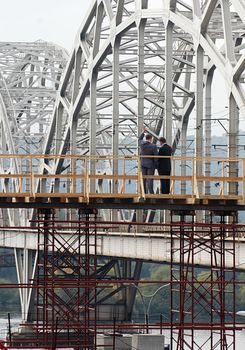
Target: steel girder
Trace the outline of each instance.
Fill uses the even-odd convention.
[[[62,72],[66,64],[67,58],[67,53],[61,48],[51,44],[41,41],[31,43],[0,43],[0,88],[1,93],[0,100],[1,110],[0,117],[1,153],[6,154],[13,154],[18,153],[25,154],[32,153],[42,154],[44,141],[50,125],[55,100]],[[16,173],[18,170],[18,163],[10,158],[5,158],[4,163],[0,164],[6,173]],[[14,187],[18,190],[14,180],[7,180],[1,179],[0,188],[1,192],[8,192],[8,188]],[[24,216],[16,215],[17,219],[11,218],[11,225],[16,224],[17,227],[20,223],[15,222]],[[26,171],[29,165],[26,162]]]
[[[209,0],[202,3],[198,0],[189,1],[175,0],[154,1],[138,0],[93,0],[76,38],[71,56],[65,72],[55,106],[50,131],[43,150],[48,153],[85,153],[105,155],[109,153],[118,154],[137,153],[137,137],[144,123],[156,139],[163,134],[174,147],[181,141],[182,155],[186,153],[185,140],[190,115],[194,112],[196,123],[196,155],[203,155],[205,134],[210,135],[210,126],[204,126],[203,119],[210,118],[212,107],[212,92],[213,70],[217,69],[222,77],[227,90],[227,104],[229,108],[229,156],[237,155],[237,136],[239,117],[245,115],[244,71],[245,67],[244,42],[245,8],[240,0]],[[19,149],[17,140],[24,141],[25,152],[40,152],[43,138],[51,110],[49,101],[53,101],[49,92],[43,97],[43,82],[52,81],[51,86],[55,90],[59,81],[60,69],[55,63],[53,73],[47,78],[49,71],[45,65],[47,57],[42,55],[41,61],[35,66],[34,62],[38,55],[34,49],[35,53],[25,52],[18,63],[12,57],[4,62],[14,62],[13,66],[17,71],[10,72],[8,83],[4,73],[5,84],[2,84],[3,104],[8,111],[16,109],[19,113],[14,116],[1,114],[1,128],[6,152],[10,153]],[[99,166],[101,172],[118,172],[119,162],[111,163],[105,159]],[[45,171],[62,172],[62,160],[49,169],[48,165]],[[21,99],[16,88],[22,87],[23,94],[27,85],[30,91]],[[211,146],[209,136],[205,144],[206,154]],[[36,98],[40,98],[40,106],[35,106]],[[17,44],[13,44],[10,51],[13,53]],[[91,163],[91,171],[95,171],[95,164]],[[234,173],[238,169],[230,167],[230,171]],[[43,106],[47,106],[47,111],[43,112]],[[33,101],[32,110],[29,101]],[[14,95],[9,94],[12,88]]]
[[[45,149],[46,153],[53,153],[106,154],[128,154],[137,153],[137,137],[144,124],[156,138],[162,135],[167,136],[167,141],[175,147],[182,140],[182,152],[185,153],[185,137],[191,112],[195,115],[196,125],[196,155],[203,155],[205,134],[208,130],[204,122],[207,113],[210,120],[212,96],[211,91],[213,78],[211,73],[216,68],[222,77],[227,90],[227,102],[230,122],[229,155],[234,156],[237,152],[237,132],[239,116],[245,116],[243,76],[245,63],[244,48],[244,6],[238,1],[205,1],[203,5],[199,0],[188,2],[178,0],[161,2],[125,0],[113,1],[98,0],[92,2],[90,9],[78,32],[69,62],[66,69],[56,103],[52,125]],[[99,165],[101,172],[109,171],[118,172],[118,163],[110,164],[108,160]],[[61,160],[55,166],[57,172],[62,171]],[[91,171],[95,171],[95,165],[91,164]],[[206,143],[206,149],[212,145]]]
[[[32,153],[43,154],[43,149],[44,139],[47,134],[50,124],[57,92],[60,82],[61,75],[67,61],[68,56],[65,50],[52,44],[41,41],[31,43],[11,43],[0,42],[0,143],[0,149],[1,153],[10,155],[17,153],[25,154]],[[25,249],[15,249],[15,256],[18,279],[19,283],[27,283],[34,278],[36,259],[35,252]],[[7,208],[1,210],[1,216],[0,220],[3,226],[14,226],[25,225],[32,215],[32,211],[22,210],[21,209],[13,210]],[[22,310],[22,320],[27,319],[32,296],[32,290],[28,288],[19,290]],[[1,162],[0,167],[7,173],[18,173],[19,164],[10,157]],[[7,192],[14,187],[18,192],[18,188],[14,180],[10,180],[0,179],[0,191]],[[30,165],[26,161],[26,172]]]
[[[33,43],[0,43],[0,67],[1,77],[0,81],[1,93],[6,108],[9,127],[12,137],[8,136],[8,143],[12,142],[11,151],[14,153],[19,153],[23,154],[30,153],[34,153],[41,154],[43,150],[43,141],[48,131],[58,88],[60,83],[60,79],[68,58],[68,56],[64,49],[43,41],[38,41]],[[6,153],[6,149],[2,149],[2,153]],[[6,146],[9,150],[9,145]]]

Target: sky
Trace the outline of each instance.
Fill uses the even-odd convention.
[[[0,29],[1,37],[0,41],[31,41],[42,40],[54,43],[63,47],[70,53],[74,43],[76,35],[88,10],[89,6],[93,0],[6,0],[1,0],[0,23]],[[223,117],[227,112],[224,105],[226,99],[224,90],[220,89],[221,84],[219,84],[219,89],[213,89],[217,95],[216,102],[213,111],[217,117]],[[220,129],[217,133],[223,133],[224,130],[216,123],[213,127]],[[163,0],[152,0],[156,3]],[[186,0],[188,3],[192,0]]]
[[[52,42],[61,46],[70,51],[73,45],[76,35],[84,17],[92,0],[15,0],[1,0],[0,23],[0,29],[1,37],[0,41],[35,41],[40,39],[46,41]]]

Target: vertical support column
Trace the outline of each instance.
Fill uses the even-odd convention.
[[[138,73],[137,71],[138,77],[138,89],[137,93],[138,107],[138,135],[140,135],[143,129],[144,121],[144,36],[146,21],[141,19],[140,24],[139,22],[138,37]],[[143,222],[143,210],[137,210],[136,213],[136,221]],[[137,231],[140,232],[142,227],[139,224],[137,227]]]
[[[83,232],[84,239],[81,238],[81,246],[83,246],[84,252],[83,258],[79,253],[79,259],[80,261],[79,266],[82,268],[80,274],[80,286],[84,288],[82,294],[82,288],[79,288],[78,306],[81,311],[80,323],[82,324],[82,337],[81,344],[83,349],[88,350],[96,350],[97,320],[96,304],[97,296],[97,283],[96,279],[97,277],[96,273],[97,267],[97,221],[97,212],[92,210],[87,210],[83,211],[79,211],[79,218],[84,227],[82,231],[80,226],[79,229],[80,233]]]
[[[82,53],[81,48],[79,48],[76,53],[75,56],[75,60],[74,77],[72,95],[72,104],[74,105],[76,99],[79,92],[79,87],[81,75],[80,74],[81,67]],[[75,115],[72,120],[71,127],[70,125],[71,131],[70,140],[71,144],[70,147],[71,155],[73,155],[77,154],[77,129],[78,117],[79,116]],[[72,174],[73,176],[74,174],[74,170],[76,173],[76,159],[74,159],[74,163],[73,164],[73,159],[71,157],[70,163],[70,167]],[[76,180],[74,179],[73,178],[74,184],[70,185],[76,188]],[[81,187],[81,192],[83,192],[83,187],[82,189],[83,183]]]
[[[113,115],[112,138],[112,153],[115,158],[113,159],[112,164],[112,175],[118,175],[119,168],[118,165],[119,145],[119,77],[119,56],[120,40],[120,36],[116,36],[113,49],[113,96],[112,94],[113,101]],[[112,180],[112,193],[118,193],[118,180]],[[112,220],[117,222],[117,210],[113,209],[112,212]]]
[[[164,109],[165,123],[164,134],[168,144],[172,145],[172,117],[173,95],[173,30],[174,24],[170,21],[168,21],[166,27],[166,37],[165,60],[165,94],[164,99],[165,111]],[[170,219],[169,211],[165,210],[164,213],[164,221],[169,223]],[[176,5],[176,1],[172,1],[170,4],[170,9],[174,10]],[[166,227],[167,231],[169,229]]]
[[[212,83],[214,68],[212,68],[209,72],[207,76],[205,90],[205,125],[204,123],[205,129],[205,157],[207,158],[211,157],[211,105],[212,107],[211,91]],[[207,177],[211,175],[211,165],[209,160],[205,160],[205,176],[208,176]],[[205,194],[208,195],[210,194],[210,181],[206,181],[205,184]]]
[[[194,339],[194,331],[192,328],[195,321],[194,301],[194,286],[193,282],[195,278],[194,267],[193,269],[195,241],[194,237],[195,233],[194,226],[194,212],[178,211],[180,212],[171,212],[171,230],[171,283],[171,349],[183,350],[187,348],[193,349]],[[186,331],[190,328],[190,332]]]
[[[224,28],[225,42],[225,46],[227,62],[231,69],[236,62],[234,50],[234,45],[232,29],[231,17],[230,8],[230,4],[228,0],[222,0],[221,2],[222,16]],[[239,128],[238,123],[239,123],[237,106],[234,97],[230,91],[229,102],[229,127],[228,154],[229,158],[236,158],[238,155],[238,135]],[[229,162],[229,177],[234,177],[238,176],[238,166],[236,162]],[[238,184],[233,182],[234,183],[229,183],[228,193],[231,195],[233,194],[237,194],[238,188]]]
[[[232,264],[231,273],[232,271],[231,279],[233,283],[231,287],[231,293],[230,293],[232,300],[232,308],[231,312],[232,324],[231,337],[233,341],[233,346],[235,350],[236,338],[236,332],[237,318],[236,311],[237,313],[236,304],[236,290],[237,292],[236,284],[237,278],[236,257],[236,247],[238,235],[237,228],[238,218],[238,214],[237,212],[233,212],[231,222],[232,226],[230,234],[232,247],[231,250],[232,260]]]
[[[238,110],[236,102],[232,94],[231,93],[229,100],[229,132],[228,139],[229,137],[228,144],[228,154],[229,158],[237,159],[238,155],[238,145],[239,119]],[[230,161],[229,164],[229,176],[230,178],[239,176],[238,175],[238,162],[234,161]],[[229,182],[229,187],[228,191],[230,195],[234,194],[235,196],[238,192],[238,183],[236,182],[231,182],[230,184]]]
[[[138,107],[138,135],[142,132],[144,121],[144,68],[144,34],[145,30],[146,20],[141,20],[139,24],[138,35],[138,73],[137,71],[138,77],[138,89],[137,93]]]
[[[90,87],[90,121],[89,132],[90,136],[89,143],[89,151],[91,158],[89,168],[90,174],[92,175],[96,173],[96,163],[95,159],[92,158],[96,156],[96,102],[96,98],[97,94],[96,90],[97,84],[97,78],[98,74],[97,72],[93,72],[91,76]],[[95,192],[96,188],[95,180],[90,180],[90,192]]]
[[[89,168],[90,170],[90,174],[92,175],[96,173],[96,160],[92,158],[96,156],[96,126],[97,110],[96,112],[97,106],[97,85],[98,71],[93,69],[90,80],[90,128],[89,133],[90,137],[89,142],[90,142],[89,149],[89,153],[91,157]],[[95,31],[93,47],[92,52],[92,56],[94,60],[99,51],[100,46],[102,22],[103,22],[104,8],[104,2],[98,2],[97,7],[95,25],[94,31]],[[95,180],[90,180],[90,192],[94,193],[96,190],[96,184]]]
[[[181,211],[171,213],[171,325],[171,348],[178,350],[192,349],[196,348],[201,349],[206,347],[213,350],[220,344],[220,350],[235,349],[235,281],[236,277],[235,270],[235,257],[236,217],[235,213],[225,212],[210,213],[210,223],[194,222],[194,213]],[[208,265],[205,270],[205,278],[199,274],[196,260],[200,250],[204,250]],[[196,331],[205,330],[207,336],[199,338]],[[228,216],[230,223],[226,224]]]
[[[165,71],[165,131],[165,136],[167,140],[167,141],[170,145],[172,142],[172,114],[173,94],[173,85],[172,81],[173,77],[173,67],[172,69],[173,63],[173,29],[174,25],[170,20],[167,24],[166,29],[166,38]]]
[[[203,50],[201,46],[197,46],[196,57],[196,153],[196,157],[202,157],[203,155],[203,57],[204,55]],[[200,162],[196,162],[196,175],[202,175],[202,161],[198,161]],[[202,186],[200,182],[198,185],[199,194],[203,193],[202,192]]]
[[[55,311],[54,294],[54,286],[50,289],[50,281],[54,276],[54,269],[55,267],[53,263],[54,247],[53,240],[54,238],[53,225],[50,225],[51,221],[53,224],[55,214],[53,210],[45,209],[43,210],[39,209],[37,214],[38,234],[38,254],[36,283],[37,285],[36,314],[36,343],[41,345],[46,346],[53,342],[54,337],[54,315]]]
[[[55,220],[55,210],[50,211],[48,210],[43,211],[39,210],[38,215],[38,262],[37,285],[36,314],[36,325],[37,333],[35,344],[44,347],[56,348],[57,344],[67,347],[71,347],[77,349],[92,350],[96,350],[96,337],[97,315],[96,309],[97,289],[97,241],[96,237],[97,233],[97,213],[93,210],[78,211],[78,220]]]
[[[187,153],[187,139],[186,141],[187,135],[187,131],[186,126],[184,127],[182,127],[181,138],[181,156],[184,157],[182,156],[186,157]],[[181,161],[181,176],[186,176],[186,161],[187,160],[183,159]],[[181,181],[181,194],[186,194],[186,181]]]
[[[236,315],[236,290],[235,286],[236,276],[235,245],[237,233],[236,232],[236,212],[223,212],[219,213],[212,212],[210,217],[211,255],[211,302],[212,300],[211,309],[211,342],[212,346],[211,349],[215,348],[217,341],[217,336],[219,336],[220,346],[221,349],[235,349],[235,337]],[[217,331],[214,326],[218,323],[220,327]],[[217,228],[217,220],[221,226]]]
[[[197,158],[203,156],[203,77],[204,57],[204,53],[203,48],[199,45],[196,51],[196,136],[195,134],[196,147],[195,154]],[[203,171],[203,162],[201,158],[200,160],[196,160],[196,177],[201,176]],[[197,195],[201,195],[203,191],[203,181],[197,181],[196,184]],[[202,212],[198,210],[197,215],[198,216],[197,221],[201,221],[203,217]]]

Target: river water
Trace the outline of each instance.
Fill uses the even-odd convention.
[[[197,346],[193,349],[210,350],[210,344],[203,345],[201,346],[208,338],[209,334],[208,331],[196,331],[196,336],[195,340],[199,347]],[[245,350],[245,329],[241,331],[236,331],[236,341],[235,346],[236,350]],[[6,335],[8,332],[8,320],[6,319],[0,318],[0,338],[1,340],[5,339]],[[12,319],[11,320],[11,332],[16,332],[18,331],[18,327],[21,321],[22,320],[18,318],[14,318]],[[166,344],[170,343],[170,332],[167,330],[163,330],[163,334],[165,337],[165,344]],[[214,335],[214,340],[218,341],[218,335]],[[216,350],[220,349],[220,346],[217,346]],[[233,350],[233,347],[229,348]]]
[[[8,319],[6,319],[0,318],[0,340],[4,340],[5,339],[8,332]],[[20,323],[21,323],[21,319],[19,318],[12,318],[11,321],[11,332],[18,332],[18,328]],[[43,348],[37,348],[34,350],[43,350]],[[25,350],[33,350],[33,348],[27,349],[26,347]],[[70,349],[66,348],[65,350],[72,350],[74,349]],[[14,348],[11,348],[11,350],[14,350]],[[59,350],[63,350],[61,347]],[[15,349],[18,350],[20,349]]]
[[[210,350],[210,343],[205,344],[205,343],[209,337],[210,333],[207,331],[196,331],[195,334],[195,340],[197,344],[194,348],[194,349],[199,350]],[[235,348],[237,350],[245,350],[245,329],[241,331],[236,331],[236,335]],[[163,330],[163,335],[165,335],[165,343],[170,343],[170,332],[166,330]],[[219,337],[216,333],[213,337],[214,339],[214,345],[217,341],[218,344]],[[221,348],[219,344],[215,349],[219,350]],[[229,349],[234,349],[234,347],[229,347]],[[185,334],[189,333],[185,331]],[[190,349],[187,347],[186,345],[186,349]],[[226,338],[229,339],[229,337]],[[188,340],[187,341],[189,344]]]

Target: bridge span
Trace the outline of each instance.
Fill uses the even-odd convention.
[[[97,231],[97,256],[113,257],[154,262],[161,263],[171,263],[171,241],[169,233],[136,232],[128,233],[123,227],[121,232],[105,232]],[[0,247],[20,249],[26,249],[36,251],[38,250],[38,239],[37,230],[25,229],[3,229],[1,232]],[[236,241],[235,256],[235,267],[239,270],[245,270],[245,233],[243,226]],[[199,249],[195,257],[195,265],[202,266],[210,266],[211,262],[209,249],[205,249],[205,241],[209,241],[207,237],[203,237],[203,249]],[[60,244],[55,246],[55,250],[58,251],[64,243],[70,241],[74,234],[68,232],[58,236]],[[232,256],[227,253],[226,260],[226,267],[233,267]],[[232,239],[226,238],[226,249],[231,250],[233,243]],[[176,237],[174,240],[174,249],[178,250],[180,243]],[[180,263],[180,257],[176,255],[173,259],[173,263]],[[80,251],[81,255],[85,255],[85,247],[83,246]],[[78,251],[77,243],[71,248]],[[81,236],[81,240],[84,241],[84,236]]]
[[[236,314],[236,294],[239,287],[237,268],[243,266],[243,234],[238,231],[238,210],[245,210],[245,161],[242,157],[245,108],[244,72],[245,68],[245,6],[242,0],[117,0],[92,0],[88,13],[81,24],[68,62],[65,54],[55,47],[41,43],[2,45],[0,116],[0,211],[1,227],[24,227],[35,221],[38,232],[20,233],[19,240],[4,230],[1,236],[5,245],[15,246],[23,321],[33,321],[31,326],[37,336],[32,346],[56,348],[56,339],[75,349],[95,350],[101,307],[106,311],[103,316],[113,334],[124,327],[135,330],[131,322],[136,293],[146,281],[140,280],[141,258],[158,261],[170,259],[170,304],[166,314],[170,318],[163,325],[171,331],[171,349],[183,350],[188,349],[235,349],[235,331],[241,326]],[[171,182],[171,194],[159,195],[159,176],[154,176],[155,194],[145,194],[140,168],[138,138],[143,129],[153,136],[156,145],[163,135],[173,150]],[[113,223],[128,219],[139,224],[138,229],[102,231],[95,223],[99,220]],[[162,233],[144,230],[150,208],[160,211],[151,222],[159,221],[169,224],[170,228]],[[224,133],[224,158],[211,159],[214,138]],[[209,262],[205,279],[197,277],[197,267],[200,262]],[[113,257],[101,266],[97,264],[96,253]],[[207,337],[198,343],[196,330],[206,330]],[[137,327],[149,331],[146,311],[144,323]],[[75,230],[68,234],[64,232],[67,225],[75,225]],[[151,327],[160,330],[163,323],[161,319]],[[125,281],[132,285],[133,281],[140,282],[130,290]],[[35,309],[36,315],[30,320],[30,309]],[[115,256],[124,256],[121,262]],[[31,249],[36,243],[37,251]],[[65,224],[58,223],[64,218]]]

